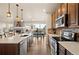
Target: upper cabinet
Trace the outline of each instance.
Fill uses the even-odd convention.
[[[56,28],[60,28],[67,27],[67,22],[68,18],[67,11],[67,4],[60,4],[59,8],[56,10],[58,10],[57,13],[56,24]]]
[[[57,18],[61,16],[61,7],[59,7],[57,11]]]
[[[56,28],[55,27],[57,16],[57,11],[55,11],[51,16],[52,21],[51,19],[52,23],[51,21],[52,25],[52,28]]]
[[[69,23],[68,21],[69,27],[78,27],[79,26],[79,22],[78,18],[79,20],[78,15],[78,8],[79,8],[77,3],[68,3],[68,17]]]
[[[58,9],[58,13],[57,11],[58,14],[58,17],[62,16],[63,14],[67,14],[67,3],[63,3],[62,5],[61,3]]]
[[[62,5],[61,3],[61,14],[64,15],[62,14],[67,14],[67,3],[63,3]]]
[[[79,27],[79,16],[78,18],[79,12],[79,4],[77,3],[64,3],[60,4],[60,5],[57,9],[53,14],[53,19],[52,23],[54,24],[52,24],[54,28],[62,28],[60,27],[65,28],[74,28],[75,26],[75,28]]]
[[[51,28],[53,28],[53,15],[51,15]]]

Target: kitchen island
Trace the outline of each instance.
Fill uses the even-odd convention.
[[[0,41],[0,55],[26,55],[27,53],[27,49],[30,43],[31,40],[32,42],[32,34],[30,33],[28,34],[24,33],[22,34],[16,35],[11,37],[1,38]]]

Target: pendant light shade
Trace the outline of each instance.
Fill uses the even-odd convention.
[[[23,9],[21,9],[21,21],[23,21]]]
[[[17,4],[16,3],[17,11],[16,20],[19,21],[20,17],[19,19],[18,13],[18,9],[19,5]]]
[[[10,3],[9,2],[8,7],[7,17],[11,17],[10,7]]]

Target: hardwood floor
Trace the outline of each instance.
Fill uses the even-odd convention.
[[[44,37],[44,39],[42,38],[43,39],[39,38],[37,39],[35,36],[33,39],[33,43],[31,45],[28,49],[28,55],[50,55],[50,49],[48,45],[48,42],[47,37]]]

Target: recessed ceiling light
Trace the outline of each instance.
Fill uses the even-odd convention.
[[[43,12],[46,12],[46,9],[43,9]]]
[[[20,21],[23,22],[23,20]]]

